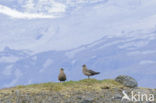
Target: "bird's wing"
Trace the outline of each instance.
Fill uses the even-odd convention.
[[[88,70],[88,72],[92,74],[95,74],[98,73],[92,70]]]

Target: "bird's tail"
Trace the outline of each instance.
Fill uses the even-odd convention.
[[[95,74],[100,74],[100,72],[96,72]]]

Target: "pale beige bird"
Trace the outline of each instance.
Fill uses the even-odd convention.
[[[66,74],[64,73],[64,69],[62,68],[61,67],[60,72],[58,78],[58,79],[61,83],[61,81],[66,81]]]
[[[100,72],[96,72],[92,70],[89,70],[85,64],[82,66],[82,71],[84,75],[88,76],[88,79],[91,75],[92,76],[99,74],[100,74]]]

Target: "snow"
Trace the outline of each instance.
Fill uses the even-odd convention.
[[[144,51],[132,51],[127,53],[127,55],[131,56],[132,55],[139,55],[140,54],[145,55],[152,54],[156,54],[156,50],[148,50]]]
[[[57,17],[47,13],[40,12],[38,13],[32,11],[34,10],[29,7],[31,5],[24,7],[31,10],[25,11],[24,12],[12,9],[6,6],[0,5],[0,13],[6,14],[17,19],[8,21],[12,21],[21,22],[18,18],[41,18],[44,20],[38,21],[34,20],[26,22],[28,20],[23,20],[22,23],[8,22],[8,25],[4,25],[5,22],[0,25],[0,27],[6,27],[9,25],[8,29],[12,29],[12,32],[1,29],[2,33],[1,31],[0,35],[4,34],[8,36],[2,36],[0,42],[3,43],[0,47],[1,49],[7,46],[14,49],[25,49],[33,51],[35,53],[52,50],[56,50],[59,51],[64,50],[68,50],[82,46],[91,43],[100,39],[104,37],[106,38],[119,37],[128,37],[130,36],[134,38],[140,38],[140,35],[145,35],[149,38],[154,39],[155,35],[151,37],[145,34],[154,30],[156,23],[155,5],[153,0],[146,1],[138,0],[130,0],[126,1],[122,0],[110,0],[102,4],[96,2],[100,2],[103,0],[94,0],[95,5],[84,7],[76,4],[86,4],[90,5],[91,2],[87,0],[83,0],[78,2],[74,2],[75,8],[68,10],[64,9],[71,6],[69,2],[73,2],[74,1],[60,2],[52,1],[48,2],[48,0],[41,0],[36,3],[36,8],[42,7],[41,4],[46,4],[47,6],[50,4],[56,5],[55,10],[57,7],[64,8],[63,10],[59,9],[54,12],[62,12],[66,13],[71,12],[72,14],[68,16],[63,15],[57,19]],[[51,18],[49,23],[44,19]],[[30,4],[34,1],[29,1],[29,3],[25,3],[25,5],[29,4],[34,5]],[[140,42],[138,45],[145,45]],[[51,19],[54,17],[56,19]],[[72,11],[76,10],[76,12]]]
[[[150,60],[142,60],[142,62],[141,60],[139,64],[143,65],[150,64],[156,64],[156,61]]]
[[[56,0],[1,0],[0,3],[0,42],[0,64],[1,68],[5,68],[1,72],[6,80],[0,79],[0,87],[10,86],[27,83],[37,83],[53,81],[57,81],[57,75],[59,67],[63,67],[69,76],[69,79],[79,80],[84,78],[80,70],[82,64],[86,63],[90,67],[102,73],[96,78],[113,78],[118,75],[123,74],[131,75],[138,80],[139,84],[145,86],[152,87],[155,85],[147,85],[154,83],[156,72],[154,72],[155,68],[155,56],[156,52],[155,48],[156,38],[156,0]],[[151,79],[145,84],[139,79],[147,80],[148,75]],[[6,51],[4,48],[10,48]]]
[[[47,59],[43,65],[43,68],[39,70],[40,73],[45,72],[43,71],[47,71],[46,70],[53,62],[53,60],[51,59]]]
[[[19,69],[16,69],[14,72],[15,78],[8,84],[3,87],[9,87],[14,85],[18,82],[20,78],[23,74]]]
[[[12,66],[14,65],[10,65],[8,66],[2,71],[3,75],[4,75],[8,76],[12,74],[13,71]]]
[[[0,6],[0,13],[3,14],[4,14],[13,18],[23,19],[24,18],[28,19],[41,18],[56,18],[56,16],[49,15],[45,15],[40,13],[39,14],[35,13],[23,13],[16,10],[14,10],[5,6],[1,5]]]
[[[4,57],[0,57],[0,62],[7,63],[13,63],[19,60],[21,58],[19,58],[15,56],[2,56]]]
[[[46,60],[44,65],[42,66],[45,68],[46,68],[53,63],[53,60],[51,59],[47,59],[49,60]]]

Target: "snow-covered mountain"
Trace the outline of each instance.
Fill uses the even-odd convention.
[[[0,45],[0,65],[1,69],[0,76],[0,86],[1,88],[19,85],[52,81],[57,81],[57,76],[60,67],[64,67],[68,76],[68,80],[78,80],[86,77],[81,74],[81,65],[85,63],[88,67],[101,72],[97,79],[113,78],[120,74],[125,74],[130,75],[137,79],[140,85],[140,86],[156,88],[156,71],[155,73],[156,59],[155,55],[156,53],[155,45],[156,39],[156,0],[81,0],[10,0],[1,0],[0,3]]]

